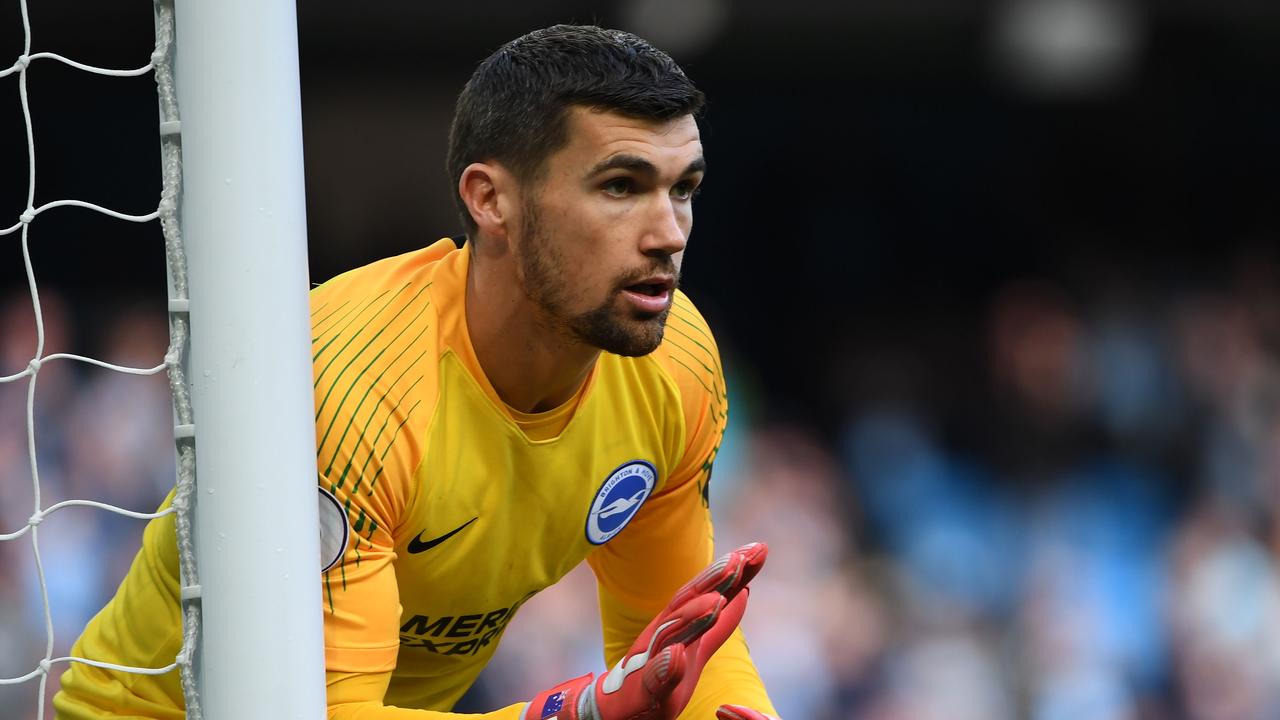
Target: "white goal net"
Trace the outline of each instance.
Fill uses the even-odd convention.
[[[155,518],[156,514],[90,499],[68,499],[45,506],[41,483],[35,407],[41,369],[50,362],[79,362],[130,375],[152,375],[168,371],[177,420],[178,458],[177,494],[173,506],[162,513],[177,512],[184,586],[197,586],[189,509],[194,480],[194,448],[190,440],[191,404],[181,362],[187,342],[185,258],[176,216],[181,177],[181,151],[177,139],[177,111],[172,68],[173,7],[156,4],[156,43],[147,63],[132,69],[99,68],[53,52],[33,52],[30,16],[26,0],[19,0],[23,23],[24,50],[0,77],[16,74],[25,131],[28,165],[28,184],[25,207],[15,224],[0,230],[0,236],[18,236],[34,316],[35,348],[25,367],[0,377],[0,383],[26,384],[25,427],[32,502],[31,513],[20,528],[0,534],[0,541],[28,541],[33,556],[43,613],[45,640],[44,653],[26,674],[0,679],[2,686],[35,682],[36,718],[44,718],[51,675],[60,663],[81,662],[133,673],[158,674],[182,668],[190,717],[200,717],[191,660],[199,623],[199,604],[188,603],[184,649],[171,663],[158,667],[125,667],[81,657],[54,657],[55,632],[44,563],[40,550],[40,524],[52,514],[71,507],[91,507],[140,520]],[[39,286],[32,258],[33,231],[41,215],[62,208],[82,208],[136,224],[159,220],[164,230],[171,284],[175,292],[170,301],[170,344],[167,354],[151,367],[129,367],[70,353],[45,354],[45,328]],[[154,73],[160,101],[163,168],[162,195],[158,209],[136,215],[77,199],[58,199],[36,206],[37,149],[28,89],[29,66],[38,62],[59,62],[81,71],[107,76],[128,77]]]
[[[178,4],[177,13],[190,12],[185,31],[171,0],[154,2],[155,45],[139,48],[136,67],[106,68],[41,48],[26,0],[9,0],[19,5],[23,48],[0,78],[15,79],[24,130],[27,172],[25,201],[17,218],[0,219],[0,263],[21,263],[34,337],[25,354],[1,353],[0,378],[0,391],[13,399],[23,390],[21,423],[0,423],[0,432],[18,428],[6,441],[25,455],[26,505],[19,508],[12,463],[0,473],[0,563],[29,558],[39,618],[0,611],[0,719],[47,716],[54,682],[68,663],[84,663],[131,673],[182,675],[188,717],[202,718],[201,688],[215,699],[205,717],[243,717],[248,702],[264,717],[275,709],[319,717],[324,707],[319,629],[318,575],[280,570],[314,566],[319,554],[316,521],[311,417],[305,255],[293,5],[282,1]],[[71,644],[55,614],[62,582],[49,582],[69,575],[49,572],[42,551],[42,525],[53,516],[101,511],[142,522],[174,512],[177,526],[184,623],[182,651],[152,667],[127,667],[55,652]],[[60,213],[88,212],[129,223],[159,223],[163,233],[169,295],[153,301],[168,312],[168,348],[138,364],[119,364],[73,352],[48,352],[49,325],[33,248],[60,243],[58,236],[42,233],[42,222]],[[164,492],[134,508],[91,495],[53,499],[42,481],[41,459],[49,457],[39,409],[44,395],[64,391],[63,363],[122,376],[165,376],[171,393],[177,480],[172,508],[151,514]],[[159,205],[141,208],[110,207],[74,197],[37,202],[40,146],[59,141],[39,134],[29,90],[34,68],[54,64],[84,73],[123,78],[153,75],[159,103],[157,134],[161,149]],[[205,355],[192,354],[191,305],[184,207],[201,217],[244,218],[246,196],[259,216],[286,218],[257,226],[242,222],[231,240],[225,226],[210,221],[190,233],[203,241],[201,289],[207,299],[237,294],[245,303],[205,301],[207,324],[241,333],[230,340],[205,333]],[[264,114],[253,82],[242,83],[245,96],[230,104],[207,87],[210,74],[262,76],[277,83],[266,89],[278,106],[279,72],[261,70],[268,54],[275,60],[282,47],[294,56],[283,72],[284,84],[293,83],[295,106]],[[252,552],[218,541],[221,555],[208,560],[217,588],[202,584],[196,568],[202,527],[206,537],[226,538],[229,527],[243,542],[286,546],[255,569]],[[239,469],[234,480],[217,464],[199,466],[208,501],[196,503],[197,442],[212,455],[258,458],[259,471]],[[271,658],[300,643],[314,658],[283,684]],[[273,158],[242,137],[247,114],[276,146],[287,180],[272,175]],[[208,192],[210,173],[231,182],[257,175],[276,185],[269,189],[247,182],[241,194]],[[43,625],[43,652],[28,656],[13,625]],[[245,484],[260,491],[266,477],[274,484],[267,492],[248,491],[258,510],[228,509],[214,492],[245,498]],[[246,41],[235,58],[209,54],[221,41],[201,38],[209,32]],[[194,37],[186,62],[188,80],[176,81],[175,38]],[[281,610],[254,608],[252,599],[268,593],[295,601]],[[279,280],[278,286],[244,288],[245,268]],[[206,112],[184,126],[178,108],[181,94]],[[206,165],[193,174],[183,167],[184,144]],[[277,315],[267,332],[256,332],[247,316]],[[285,451],[260,449],[257,444],[265,434],[284,440]],[[204,190],[194,198],[183,193],[186,173]],[[260,393],[262,383],[302,390],[290,393]],[[207,646],[199,638],[202,630],[228,639]],[[262,236],[269,236],[287,251],[262,250]],[[197,440],[193,399],[206,430]],[[0,567],[0,585],[22,573]],[[244,371],[226,369],[224,349]],[[264,517],[281,529],[258,533]],[[93,490],[74,483],[57,483],[59,489]],[[314,613],[307,612],[307,592],[315,594]],[[283,140],[269,132],[273,126],[285,127]],[[272,407],[254,407],[253,392]],[[204,382],[189,382],[193,372],[203,372]],[[15,688],[30,688],[29,695],[14,696]],[[207,608],[216,627],[201,618]],[[281,613],[302,619],[281,622]],[[65,444],[89,441],[68,437]]]

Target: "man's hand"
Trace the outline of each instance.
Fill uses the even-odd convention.
[[[716,711],[716,716],[717,720],[778,720],[772,716],[747,708],[735,705],[723,705]]]
[[[767,555],[767,546],[760,542],[743,546],[719,559],[679,590],[665,609],[652,620],[614,669],[596,679],[592,674],[573,679],[535,697],[527,707],[522,720],[674,720],[688,703],[704,665],[740,623],[748,597],[747,584],[761,568]],[[739,716],[751,720],[767,718],[758,714]],[[736,712],[733,706],[723,706],[717,716],[726,711]]]

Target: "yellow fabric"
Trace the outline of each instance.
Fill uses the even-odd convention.
[[[570,399],[556,408],[544,412],[534,413],[525,413],[506,405],[504,409],[529,440],[549,440],[559,435],[571,420],[576,409],[591,383],[588,379]]]
[[[446,239],[420,251],[386,259],[336,277],[312,292],[318,479],[346,510],[352,536],[342,560],[322,576],[330,718],[371,720],[445,717],[493,654],[502,632],[520,605],[586,559],[598,577],[607,656],[613,662],[675,590],[710,562],[714,550],[705,489],[728,411],[718,354],[705,322],[683,294],[678,294],[661,348],[641,359],[602,354],[582,391],[559,408],[539,415],[516,414],[502,402],[479,367],[467,333],[463,300],[470,253]],[[139,559],[114,600],[92,621],[77,646],[92,656],[167,663],[179,647],[172,520],[149,527]],[[176,677],[116,679],[114,672],[67,672],[55,703],[62,718],[116,716],[180,717]],[[773,712],[738,635],[709,664],[685,718],[713,718],[716,705],[728,701]],[[621,531],[599,546],[588,538],[588,527],[606,527],[589,515],[607,481],[638,461],[653,468],[654,488]],[[517,704],[481,717],[510,720],[522,711]],[[123,639],[115,628],[147,629],[140,638]],[[150,713],[156,703],[168,714]],[[565,678],[546,678],[549,687]]]
[[[327,673],[328,713],[329,720],[443,720],[449,718],[464,718],[491,720],[519,720],[526,703],[517,703],[495,711],[481,714],[460,714],[421,709],[401,708],[384,704],[380,699],[385,695],[392,673],[388,671],[380,673]]]
[[[143,544],[122,584],[110,604],[94,618],[72,648],[71,655],[137,667],[163,667],[173,661],[183,642],[178,597],[177,541],[173,514],[151,521],[144,531]],[[176,672],[155,676],[119,673],[80,663],[70,663],[61,677],[62,689],[53,700],[57,717],[72,720],[93,720],[104,717],[129,717],[180,720],[185,717],[180,679]],[[168,508],[172,500],[172,491],[160,508]]]

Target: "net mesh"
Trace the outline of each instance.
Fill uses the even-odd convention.
[[[24,122],[28,165],[27,193],[24,208],[13,225],[0,229],[0,237],[18,236],[35,321],[36,349],[24,368],[0,376],[0,384],[26,382],[26,444],[34,502],[27,522],[11,532],[0,527],[0,542],[29,541],[42,600],[45,637],[45,652],[28,673],[13,677],[0,677],[0,685],[14,685],[35,681],[39,688],[36,718],[43,720],[48,679],[55,664],[77,662],[131,673],[161,674],[177,670],[181,673],[188,717],[201,718],[193,665],[200,623],[200,587],[194,557],[191,522],[195,467],[194,428],[190,398],[184,370],[188,339],[186,260],[178,220],[181,186],[180,124],[172,63],[174,28],[172,3],[154,2],[156,39],[149,63],[134,69],[99,68],[50,52],[32,52],[32,32],[27,0],[19,0],[23,29],[23,50],[11,67],[0,71],[0,78],[16,74]],[[49,590],[41,557],[39,525],[52,514],[69,507],[90,507],[144,521],[174,513],[179,543],[179,562],[184,624],[184,644],[172,663],[159,667],[129,667],[82,657],[54,657],[55,637]],[[150,367],[130,367],[70,353],[45,354],[45,328],[39,289],[30,253],[32,232],[41,214],[62,208],[84,208],[124,221],[144,223],[158,220],[162,229],[169,275],[169,346],[160,363]],[[51,362],[80,362],[131,376],[167,373],[174,406],[177,473],[175,496],[170,508],[158,513],[141,512],[89,499],[70,499],[43,508],[37,452],[36,393],[41,368]],[[162,189],[158,209],[144,214],[131,214],[75,199],[59,199],[35,207],[37,153],[27,86],[29,65],[37,61],[62,63],[81,71],[105,76],[130,77],[153,72],[157,86],[162,167]]]

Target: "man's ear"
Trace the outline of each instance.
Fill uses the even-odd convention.
[[[491,238],[506,240],[511,223],[517,220],[514,214],[518,205],[516,198],[517,187],[514,176],[504,167],[496,163],[472,163],[464,169],[459,179],[458,191],[477,227],[478,234]]]

